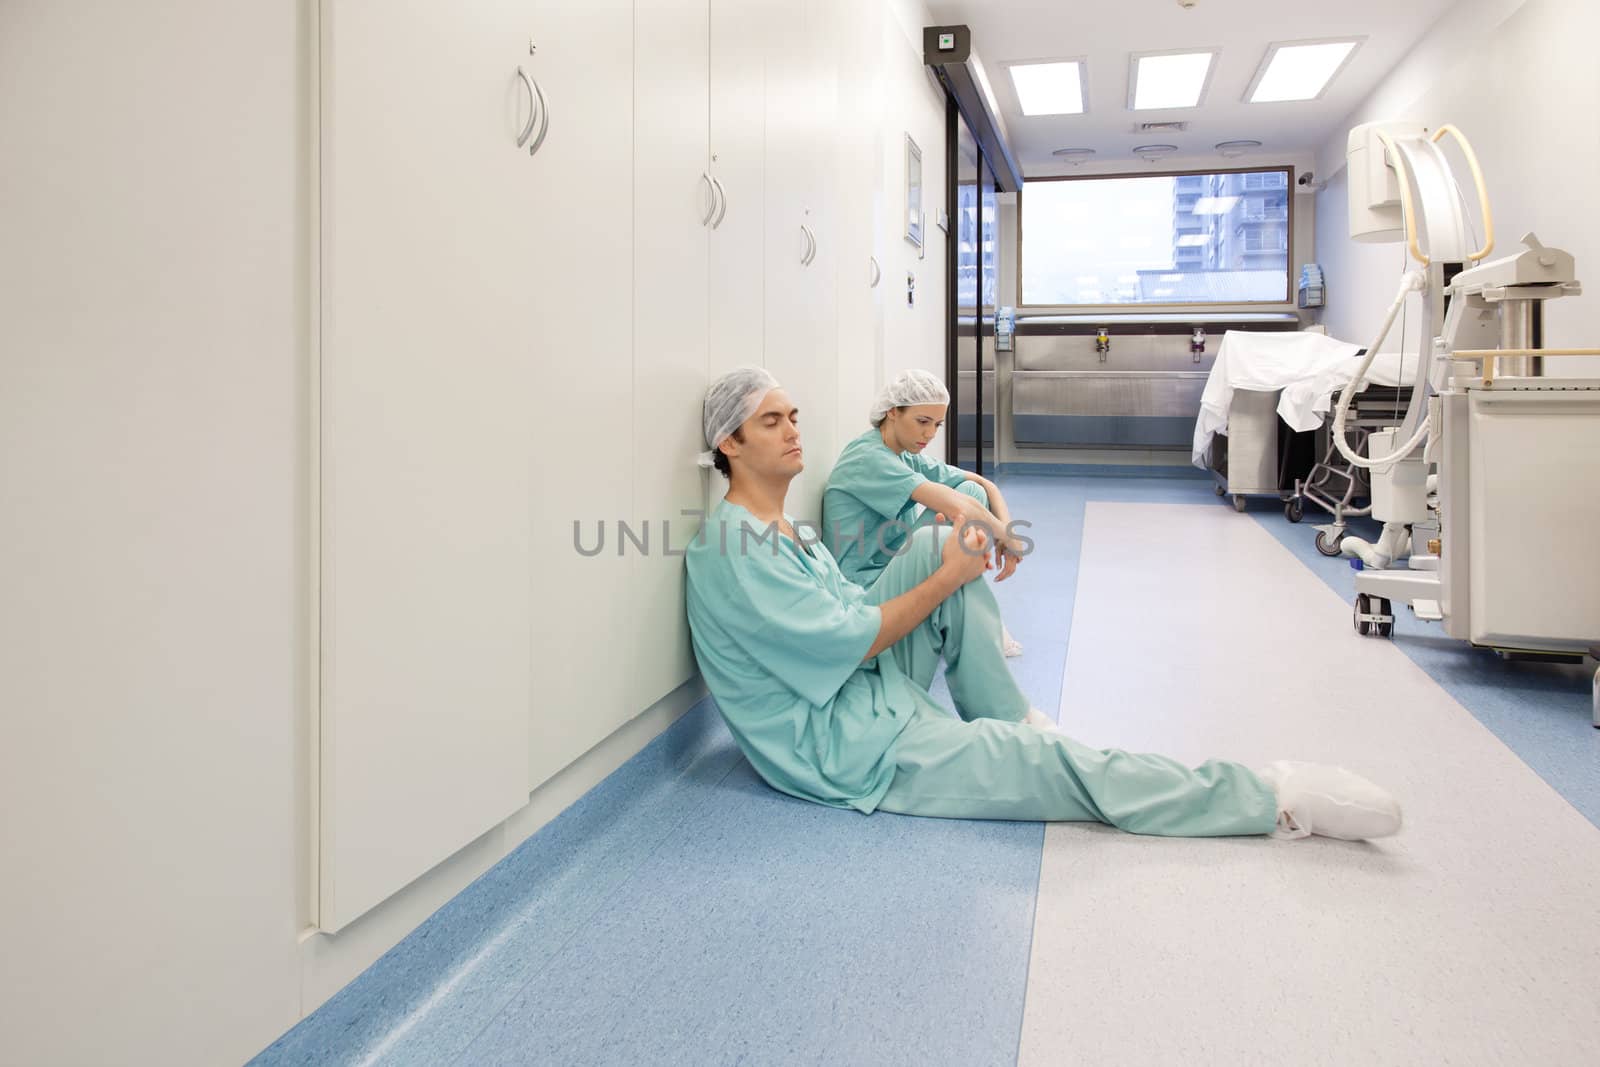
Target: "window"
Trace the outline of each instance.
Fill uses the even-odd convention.
[[[1285,171],[1250,172],[1245,175],[1244,189],[1251,190],[1287,189],[1287,175]]]
[[[1137,176],[1052,178],[1026,181],[1021,198],[1021,304],[1031,306],[1079,306],[1285,302],[1291,299],[1288,240],[1291,219],[1287,168],[1264,170]]]
[[[977,246],[979,189],[976,185],[963,183],[957,186],[957,297],[961,306],[970,307],[978,302],[977,283],[979,270],[980,251]],[[982,190],[982,224],[984,237],[981,258],[983,280],[982,306],[995,306],[998,271],[995,236],[998,225],[998,209],[994,190],[991,185]]]
[[[1244,240],[1243,249],[1248,252],[1281,252],[1286,250],[1283,231],[1276,227],[1246,228],[1242,235]]]

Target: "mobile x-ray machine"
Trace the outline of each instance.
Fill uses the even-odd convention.
[[[1348,142],[1349,229],[1355,241],[1406,241],[1412,264],[1355,380],[1342,393],[1332,429],[1337,446],[1352,464],[1371,469],[1372,514],[1385,525],[1376,544],[1345,537],[1340,551],[1359,562],[1353,620],[1359,634],[1391,635],[1394,603],[1406,603],[1419,618],[1440,622],[1449,636],[1514,657],[1600,658],[1600,379],[1544,376],[1546,358],[1600,354],[1600,350],[1542,348],[1544,303],[1580,293],[1571,255],[1526,234],[1517,253],[1493,260],[1493,217],[1480,168],[1468,141],[1451,125],[1431,131],[1411,123],[1373,123],[1353,129]],[[1372,435],[1362,457],[1344,440],[1349,401],[1412,292],[1419,293],[1428,346],[1403,424]],[[1452,138],[1470,169],[1484,227],[1481,245],[1473,235],[1466,203],[1440,143]],[[1600,728],[1600,676],[1594,678],[1594,723]]]

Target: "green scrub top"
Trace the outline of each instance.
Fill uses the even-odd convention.
[[[756,520],[745,508],[723,500],[686,553],[688,614],[697,661],[721,712],[742,751],[764,780],[785,793],[829,805],[871,812],[888,789],[895,771],[893,744],[919,704],[894,657],[885,653],[863,664],[880,628],[881,609],[867,602],[864,590],[844,578],[831,554],[820,544],[805,549]]]
[[[869,588],[917,525],[921,506],[911,499],[911,494],[927,480],[955,488],[969,479],[964,471],[919,454],[892,452],[884,443],[879,429],[871,429],[846,445],[831,473],[823,497],[822,538],[847,579]],[[904,523],[904,528],[889,524]]]

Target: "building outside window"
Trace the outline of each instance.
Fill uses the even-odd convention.
[[[1289,263],[1290,194],[1287,168],[1263,170],[1168,175],[1038,179],[1026,182],[1021,197],[1021,303],[1026,306],[1074,306],[1286,302],[1291,298]]]
[[[977,284],[979,262],[981,257],[984,285],[981,306],[995,307],[998,266],[996,259],[998,216],[997,200],[992,187],[982,191],[982,248],[978,248],[978,215],[980,194],[977,185],[962,183],[957,188],[956,250],[957,264],[957,298],[960,307],[973,307],[978,301]]]

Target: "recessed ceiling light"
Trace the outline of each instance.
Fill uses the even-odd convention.
[[[1136,54],[1131,58],[1129,96],[1129,107],[1134,110],[1192,108],[1199,105],[1206,89],[1217,53],[1216,49],[1148,54]]]
[[[1154,144],[1134,147],[1132,153],[1148,161],[1154,161],[1178,151],[1178,146],[1167,144]]]
[[[1092,148],[1064,148],[1053,150],[1052,154],[1072,162],[1080,162],[1084,159],[1095,154],[1096,150]]]
[[[1085,111],[1085,66],[1082,60],[1018,63],[1008,65],[1023,116],[1043,115],[1080,114]]]
[[[1217,152],[1225,157],[1235,157],[1262,146],[1262,141],[1249,139],[1237,139],[1218,143],[1213,147]]]
[[[1275,43],[1270,46],[1256,75],[1246,92],[1245,100],[1252,103],[1313,100],[1320,97],[1335,76],[1348,62],[1361,42],[1362,38],[1285,43]]]

